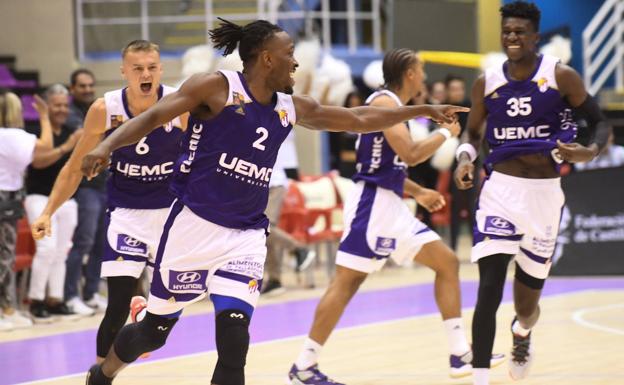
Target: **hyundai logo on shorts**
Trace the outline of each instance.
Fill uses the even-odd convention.
[[[177,292],[183,292],[187,291],[194,292],[202,292],[206,290],[206,282],[208,274],[208,270],[188,271],[183,272],[171,270],[169,272],[169,290]]]
[[[511,235],[515,234],[515,227],[512,223],[505,219],[500,217],[494,216],[487,216],[485,219],[484,229],[484,233],[504,235]]]
[[[194,272],[185,272],[177,275],[176,278],[179,282],[184,283],[192,283],[198,281],[201,277],[200,273]]]
[[[509,222],[501,218],[496,217],[492,219],[491,222],[494,226],[501,228],[506,228],[510,227],[510,226]]]
[[[117,251],[122,252],[132,253],[144,255],[147,253],[147,245],[137,239],[125,234],[118,234],[117,241]]]
[[[376,252],[386,253],[390,253],[394,251],[396,248],[396,238],[377,237],[375,249]]]
[[[133,247],[137,247],[141,242],[136,239],[127,236],[124,238],[124,242],[129,246]]]

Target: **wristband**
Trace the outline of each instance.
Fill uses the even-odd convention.
[[[473,145],[469,143],[463,143],[457,148],[456,153],[456,159],[459,161],[460,154],[464,152],[468,153],[471,162],[475,161],[477,157],[477,152]]]
[[[451,131],[446,128],[439,128],[436,132],[443,135],[445,138],[445,140],[447,140],[452,137]]]

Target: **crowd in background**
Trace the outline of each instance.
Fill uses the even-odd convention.
[[[78,69],[69,76],[69,89],[60,83],[48,87],[41,102],[35,107],[40,115],[40,124],[24,129],[19,98],[7,90],[0,91],[0,213],[0,306],[2,310],[0,330],[32,326],[32,320],[39,323],[91,315],[106,308],[106,300],[100,293],[100,264],[105,236],[106,210],[106,172],[89,181],[84,179],[74,197],[63,205],[52,218],[52,235],[37,242],[26,297],[29,304],[29,317],[20,314],[17,301],[13,265],[15,261],[16,222],[23,215],[14,213],[23,204],[28,221],[32,221],[40,214],[52,190],[56,177],[69,157],[81,134],[86,114],[95,97],[95,75],[87,69]],[[303,245],[278,228],[269,239],[266,272],[268,279],[263,292],[281,292],[282,257],[285,251],[294,256],[297,271],[308,267],[315,254],[309,245]],[[298,163],[293,134],[283,145],[271,182],[267,214],[275,230],[279,221],[280,209],[290,179],[298,180]],[[449,74],[445,79],[431,82],[415,103],[469,105],[465,79]],[[355,172],[357,135],[348,133],[329,133],[329,166],[349,179]],[[477,189],[459,191],[452,182],[447,184],[450,196],[450,247],[457,249],[461,223],[472,221]],[[612,137],[609,144],[596,159],[586,164],[576,164],[576,170],[624,166],[624,147],[614,145]],[[440,184],[440,178],[449,178],[448,170],[439,170],[428,161],[409,170],[410,178],[426,187],[436,189]],[[364,104],[366,96],[363,91],[353,89],[344,99],[343,107],[356,107]],[[429,133],[439,127],[425,118],[411,122],[410,127]],[[419,209],[418,214],[425,223],[432,226],[430,213]],[[320,101],[331,93],[331,82],[325,82]],[[460,124],[465,131],[467,114],[460,114]],[[306,84],[306,91],[314,90],[315,84]]]

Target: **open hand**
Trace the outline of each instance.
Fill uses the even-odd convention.
[[[48,106],[47,104],[39,95],[35,94],[34,97],[34,102],[32,103],[32,107],[37,111],[40,117],[47,117],[49,114]]]

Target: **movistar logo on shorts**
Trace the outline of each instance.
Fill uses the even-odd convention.
[[[545,138],[550,136],[550,131],[549,133],[550,125],[537,125],[539,126],[521,127],[500,127],[502,128],[495,127],[493,131],[495,139],[500,140],[529,139],[530,138]]]
[[[134,253],[145,254],[147,253],[147,245],[144,243],[132,237],[125,234],[118,234],[117,241],[117,251],[122,252]]]
[[[207,270],[192,271],[178,272],[179,271],[169,270],[169,289],[175,291],[201,291],[205,290],[206,286]]]
[[[242,178],[242,181],[252,184],[260,184],[268,187],[272,171],[272,168],[268,167],[262,167],[252,162],[244,160],[238,157],[229,155],[230,154],[223,152],[219,159],[219,166],[223,168],[223,169],[218,168],[217,171],[229,176],[233,176],[238,179]]]

